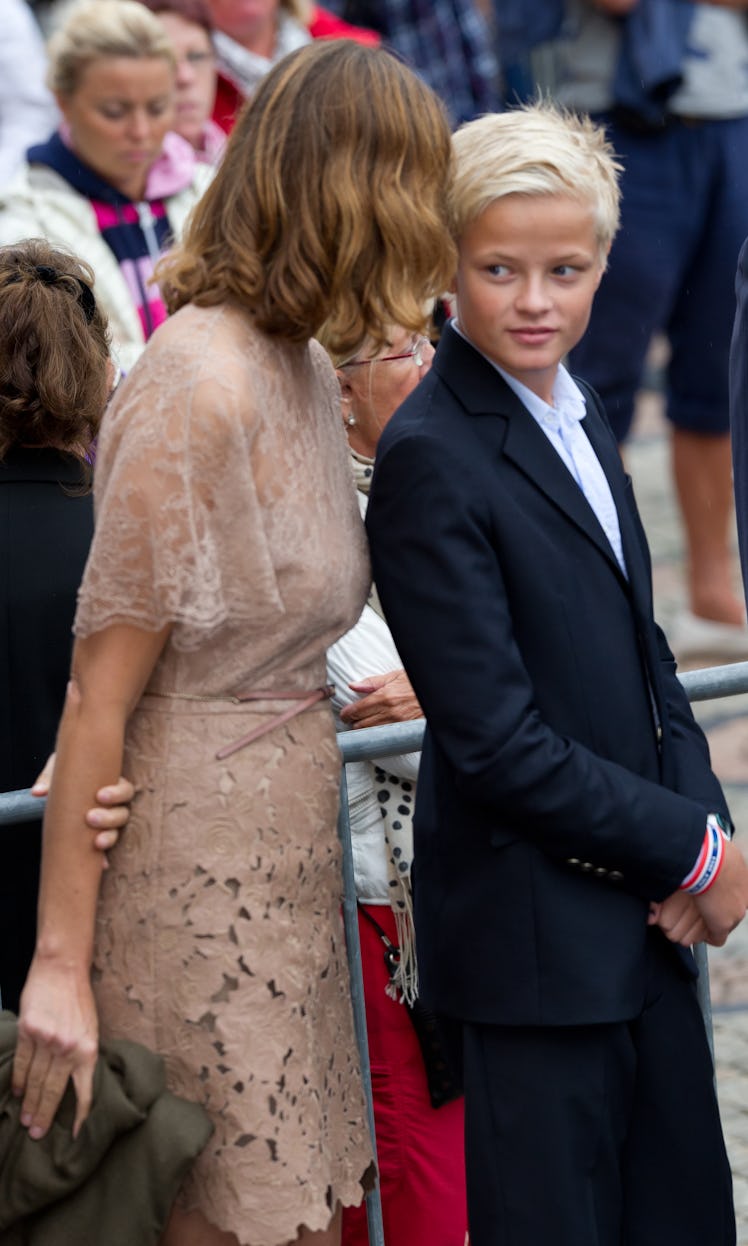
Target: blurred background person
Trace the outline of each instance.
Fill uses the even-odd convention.
[[[93,532],[93,510],[88,455],[101,419],[113,377],[106,322],[92,294],[93,274],[87,265],[37,239],[0,249],[0,582],[0,792],[30,787],[53,747],[69,674],[76,597]],[[0,828],[4,867],[0,874],[0,989],[3,1007],[16,1011],[34,946],[42,821]],[[133,795],[130,785],[108,794],[110,802]]]
[[[175,55],[163,25],[137,0],[90,0],[71,9],[49,43],[50,80],[63,120],[49,140],[28,150],[26,163],[0,197],[0,243],[11,243],[30,236],[42,236],[79,254],[94,269],[96,296],[109,321],[115,354],[126,371],[142,351],[144,343],[167,314],[157,287],[150,283],[156,261],[182,232],[187,216],[210,179],[211,171],[197,162],[192,146],[170,130],[174,117]]]
[[[214,119],[226,132],[230,132],[242,103],[253,94],[263,77],[286,54],[318,37],[331,38],[346,37],[370,46],[380,43],[379,35],[355,27],[306,0],[205,0],[213,27],[213,39],[218,62],[219,74]]]
[[[710,654],[734,658],[748,656],[748,640],[743,603],[733,584],[730,543],[733,517],[728,402],[728,357],[735,303],[733,285],[738,252],[748,231],[748,7],[746,0],[674,4],[662,0],[564,0],[559,33],[553,45],[553,89],[559,101],[602,122],[622,163],[622,225],[610,253],[607,273],[596,296],[588,331],[570,356],[572,369],[585,376],[600,394],[619,442],[626,440],[652,334],[663,332],[671,351],[666,368],[666,412],[672,428],[672,468],[687,548],[687,608],[675,619],[668,638],[679,658]],[[553,26],[559,0],[531,0],[530,8]],[[503,9],[516,10],[516,0],[495,0],[500,37]]]
[[[212,118],[216,98],[217,76],[216,58],[211,36],[212,25],[205,0],[141,0],[160,20],[172,44],[176,59],[176,97],[173,130],[191,144],[198,160],[213,165],[221,157],[225,143],[225,132]]]
[[[43,39],[35,18],[25,0],[4,0],[2,8],[2,37],[0,41],[0,188],[6,185],[23,162],[27,147],[47,136],[59,119],[54,100],[46,85],[46,58]]]
[[[371,28],[380,34],[385,44],[396,52],[421,75],[443,101],[455,126],[485,112],[497,110],[500,103],[500,77],[489,5],[478,0],[327,0],[327,7],[348,21]]]
[[[349,764],[346,771],[363,970],[384,1234],[388,1246],[464,1246],[467,1229],[462,1097],[456,1097],[454,1082],[430,1062],[437,1093],[447,1085],[446,1099],[437,1109],[432,1102],[424,1057],[409,1010],[417,998],[418,988],[412,913],[411,869],[413,856],[412,818],[420,753]],[[365,516],[377,442],[392,415],[429,369],[434,352],[428,338],[398,327],[391,331],[383,348],[368,342],[348,357],[332,352],[341,393],[341,407],[361,516]],[[344,728],[362,728],[420,718],[423,713],[404,670],[374,589],[357,624],[327,651],[328,678],[335,688],[333,704]],[[367,1246],[366,1209],[346,1208],[343,1217],[343,1246]]]

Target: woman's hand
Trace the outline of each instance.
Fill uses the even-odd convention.
[[[372,676],[348,685],[352,690],[360,694],[360,700],[341,709],[340,719],[354,728],[362,728],[422,718],[423,712],[407,676],[403,670],[397,670],[381,675]]]
[[[76,1111],[72,1135],[76,1137],[91,1107],[94,1069],[98,1051],[98,1021],[88,973],[64,964],[52,957],[43,957],[36,953],[21,998],[18,1038],[12,1077],[13,1094],[23,1100],[21,1108],[21,1124],[28,1129],[31,1138],[40,1139],[49,1130],[70,1078],[73,1082],[76,1098]]]
[[[115,846],[119,838],[119,832],[126,824],[130,815],[130,804],[135,794],[134,786],[123,776],[115,784],[103,787],[95,795],[97,805],[86,813],[86,824],[97,832],[94,841],[95,848],[106,853]],[[31,789],[32,796],[44,797],[48,795],[54,771],[55,753],[52,753]]]

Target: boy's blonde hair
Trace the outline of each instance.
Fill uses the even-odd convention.
[[[590,205],[594,215],[596,236],[604,257],[619,226],[620,191],[617,177],[622,168],[605,136],[604,130],[592,121],[543,101],[498,114],[487,114],[462,126],[454,135],[455,173],[449,196],[450,229],[457,241],[469,226],[492,202],[509,195],[566,195]]]

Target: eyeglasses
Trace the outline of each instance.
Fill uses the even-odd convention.
[[[416,336],[413,341],[410,349],[405,352],[386,356],[377,356],[370,359],[352,360],[343,365],[345,367],[360,366],[368,364],[412,359],[418,369],[424,366],[424,349],[430,345],[429,339],[425,336]]]

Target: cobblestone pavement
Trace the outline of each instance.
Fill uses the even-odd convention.
[[[718,1091],[733,1174],[738,1228],[738,1246],[748,1246],[748,917],[723,949],[709,949]],[[635,490],[652,551],[656,614],[665,631],[685,599],[682,572],[682,537],[672,491],[667,430],[661,412],[661,399],[647,390],[641,395],[633,437],[626,453],[627,466],[634,480]],[[738,832],[748,833],[748,695],[700,703],[693,708],[709,739],[714,767],[724,785]],[[726,661],[718,656],[705,654],[703,658],[687,665],[702,667]],[[736,554],[736,581],[739,576]]]

